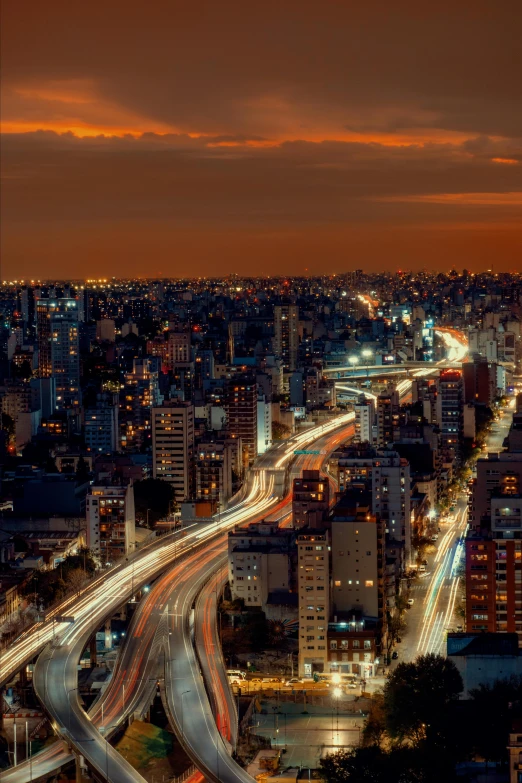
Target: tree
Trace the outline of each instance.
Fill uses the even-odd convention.
[[[174,499],[174,493],[171,484],[160,479],[148,479],[137,481],[134,485],[134,496],[136,512],[140,514],[143,519],[147,520],[147,511],[149,511],[149,521],[153,522],[166,516],[169,512],[171,503]]]
[[[498,680],[492,685],[481,685],[470,692],[472,705],[470,711],[470,738],[474,745],[475,752],[487,761],[504,761],[506,753],[506,740],[519,707],[522,696],[522,680],[519,676],[502,680]]]
[[[81,484],[89,481],[90,474],[89,469],[87,463],[82,455],[80,455],[77,465],[76,470],[76,478],[77,482]]]
[[[56,463],[55,459],[53,456],[49,456],[46,461],[45,466],[45,472],[49,474],[54,474],[59,472]]]
[[[436,759],[422,749],[409,747],[394,747],[389,750],[384,750],[375,745],[367,747],[360,747],[349,750],[342,750],[321,760],[320,767],[322,775],[327,783],[441,783],[451,783],[456,779],[454,769],[441,753]]]
[[[461,677],[453,662],[441,656],[431,653],[417,658],[415,662],[399,664],[389,676],[384,688],[384,707],[386,715],[386,729],[390,736],[400,742],[408,741],[418,744],[425,740],[438,744],[441,737],[446,737],[448,723],[449,705],[457,700],[463,686]]]
[[[363,744],[367,746],[372,745],[380,746],[385,734],[386,726],[386,717],[384,709],[384,697],[382,692],[375,692],[372,697],[366,722],[363,731]]]
[[[66,578],[66,585],[75,595],[79,595],[86,584],[88,577],[86,573],[83,569],[79,568],[74,568],[69,571]]]
[[[287,439],[291,434],[291,429],[286,425],[275,420],[272,424],[272,436],[273,440],[278,440]]]

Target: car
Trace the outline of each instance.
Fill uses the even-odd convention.
[[[463,632],[463,626],[461,625],[457,625],[456,629],[458,630],[456,631],[460,633]]]
[[[280,679],[275,677],[265,677],[261,680],[264,684],[269,683],[280,683]]]
[[[258,677],[255,677],[250,680],[251,683],[256,683],[258,684],[263,682],[263,680],[262,679]]]
[[[285,687],[292,687],[299,684],[303,684],[303,680],[299,678],[294,677],[286,681],[285,685],[287,686]]]
[[[409,598],[407,601],[407,605],[411,607],[414,603],[414,599],[413,598]]]
[[[394,651],[391,656],[393,660],[399,659],[398,658],[398,652],[396,651]]]
[[[358,686],[357,683],[353,682],[349,682],[348,684],[347,682],[346,688],[351,689],[357,689]]]

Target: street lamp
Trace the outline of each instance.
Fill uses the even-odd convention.
[[[340,744],[339,741],[339,699],[342,695],[343,691],[340,687],[336,687],[333,691],[333,696],[335,700],[336,708],[336,741],[335,743],[338,748]]]
[[[348,362],[352,365],[353,369],[353,373],[351,374],[355,374],[355,366],[359,363],[359,359],[357,356],[353,355],[353,356],[348,357]]]

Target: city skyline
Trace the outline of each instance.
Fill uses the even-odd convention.
[[[2,7],[2,278],[223,276],[232,273],[314,275],[351,270],[452,269],[511,271],[521,270],[522,147],[520,85],[521,55],[517,31],[520,7],[511,2],[494,9],[486,3],[440,4],[435,12],[405,1],[391,8],[379,2],[365,9],[352,4],[266,3],[260,8],[229,1],[221,5],[155,2],[153,8],[134,3],[90,4],[89,11],[55,0],[47,4],[5,2]]]

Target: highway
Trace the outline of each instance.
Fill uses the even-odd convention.
[[[274,470],[285,470],[287,464],[293,459],[295,450],[343,426],[347,428],[353,427],[353,414],[345,414],[325,424],[312,428],[278,445],[260,460],[265,467],[257,465],[244,500],[220,516],[217,522],[199,526],[194,530],[184,531],[181,540],[172,542],[172,536],[166,537],[159,550],[155,549],[152,556],[148,553],[137,559],[132,566],[114,569],[115,573],[104,575],[75,601],[69,599],[68,612],[75,611],[74,625],[58,636],[56,646],[50,646],[37,665],[35,673],[35,689],[53,718],[55,727],[70,744],[75,747],[103,776],[109,767],[111,779],[127,780],[130,771],[116,751],[102,739],[96,728],[96,722],[90,721],[78,703],[76,663],[92,631],[125,600],[140,581],[149,581],[176,557],[208,542],[222,531],[260,515],[278,503],[274,491]],[[32,652],[37,651],[45,640],[39,628],[32,639]],[[20,655],[27,655],[28,639],[32,634],[26,633],[23,640],[24,651],[13,656],[10,663],[20,661]],[[19,783],[24,779],[23,764],[12,772],[10,779]],[[117,714],[103,718],[106,725],[109,720],[114,720],[114,724],[104,729],[110,731],[124,716]],[[53,764],[54,748],[44,763]],[[6,666],[2,674],[7,678],[11,673]],[[59,688],[54,688],[54,683],[59,683]],[[38,763],[36,756],[32,767]],[[34,768],[33,777],[39,771]],[[225,538],[221,546],[226,547]]]
[[[226,556],[223,556],[223,566],[217,570],[201,591],[198,597],[195,608],[195,645],[203,676],[210,698],[217,729],[234,750],[236,746],[238,731],[238,719],[235,699],[231,689],[223,677],[226,667],[222,652],[217,621],[217,606],[219,597],[228,579],[228,566]]]

